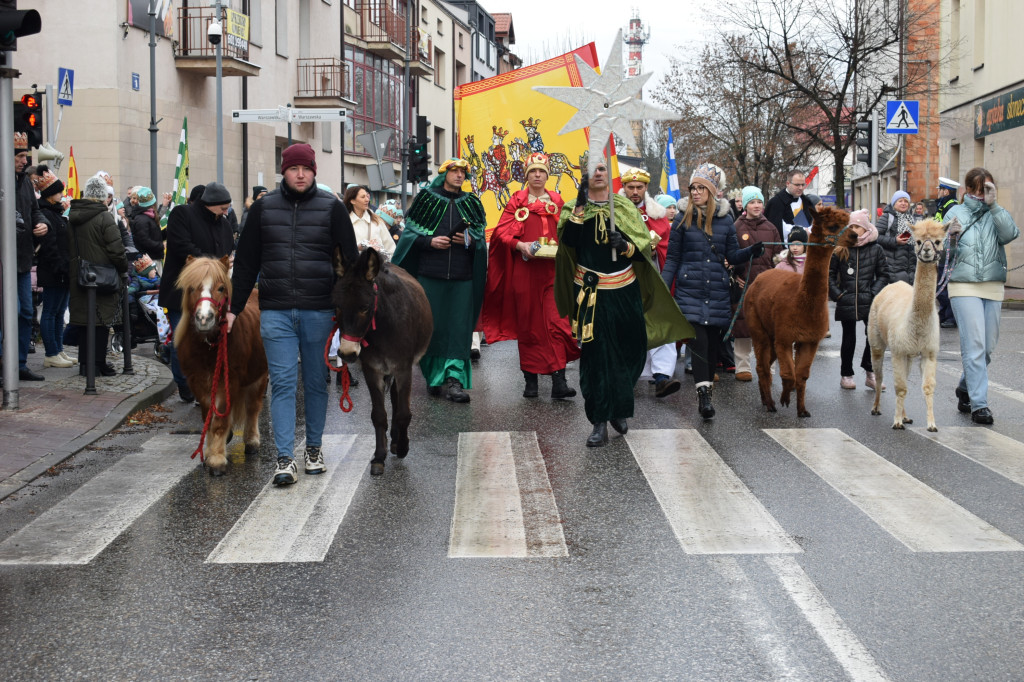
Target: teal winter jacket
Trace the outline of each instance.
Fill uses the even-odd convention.
[[[968,195],[963,203],[950,208],[943,218],[943,223],[948,225],[952,219],[958,218],[962,227],[962,232],[950,256],[955,264],[950,281],[967,283],[997,281],[1006,282],[1007,262],[1004,246],[1019,236],[1018,228],[1008,211],[996,204],[990,206]]]

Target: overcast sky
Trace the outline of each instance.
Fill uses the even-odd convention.
[[[602,67],[607,60],[616,32],[621,28],[625,36],[635,5],[597,0],[566,2],[553,0],[482,0],[483,7],[490,12],[511,12],[516,39],[515,52],[528,64],[558,55],[591,41],[595,42],[599,61]],[[704,11],[680,12],[678,3],[642,3],[647,6],[638,10],[645,29],[650,31],[649,42],[644,46],[643,71],[653,73],[644,91],[647,97],[669,71],[669,57],[680,55],[680,45],[687,51],[699,52],[711,30]]]

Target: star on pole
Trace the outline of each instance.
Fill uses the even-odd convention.
[[[640,120],[674,120],[678,118],[676,114],[656,107],[639,99],[643,87],[652,74],[648,73],[632,78],[627,78],[623,67],[622,56],[622,33],[621,28],[617,34],[604,68],[600,74],[589,66],[577,55],[573,54],[583,84],[579,87],[535,86],[534,90],[558,100],[578,110],[559,132],[559,135],[589,127],[589,157],[588,172],[592,173],[596,164],[604,155],[604,150],[611,134],[617,135],[631,146],[637,146],[630,122]]]

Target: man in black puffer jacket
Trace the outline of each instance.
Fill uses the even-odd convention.
[[[238,242],[232,280],[233,297],[227,323],[229,332],[236,315],[242,311],[258,278],[261,315],[261,332],[268,361],[271,389],[271,416],[278,461],[273,481],[280,486],[297,481],[294,449],[299,358],[301,362],[306,427],[305,473],[318,475],[326,470],[321,449],[327,407],[326,372],[322,354],[333,327],[334,306],[331,297],[334,282],[333,253],[338,245],[346,261],[355,262],[359,255],[348,211],[333,194],[317,189],[315,153],[308,144],[295,143],[282,152],[282,182],[280,188],[269,193],[250,207],[245,230]]]

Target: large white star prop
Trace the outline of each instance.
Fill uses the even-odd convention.
[[[577,109],[576,113],[559,132],[560,135],[571,131],[589,127],[589,172],[593,173],[594,167],[603,156],[610,134],[616,134],[630,146],[637,147],[630,122],[638,120],[676,120],[678,115],[651,105],[639,99],[643,86],[652,74],[646,73],[634,78],[627,78],[622,64],[622,32],[620,28],[603,71],[599,74],[578,56],[574,54],[583,87],[534,86],[534,90],[556,99]]]

